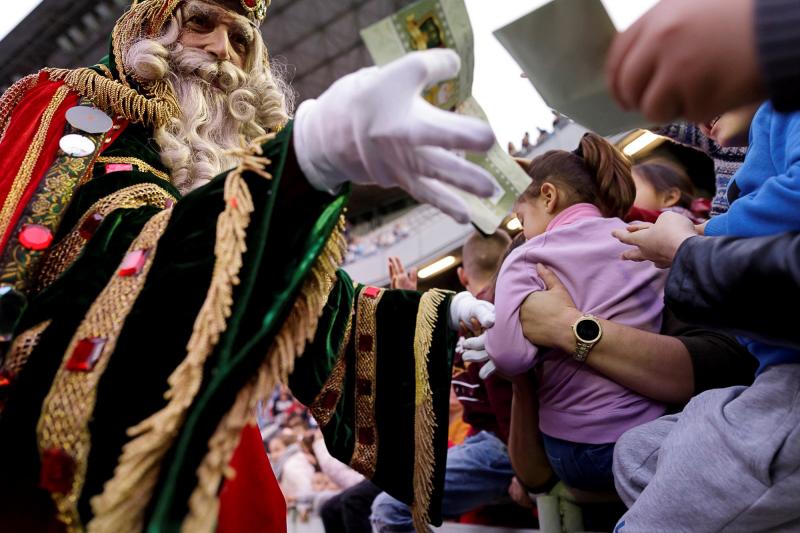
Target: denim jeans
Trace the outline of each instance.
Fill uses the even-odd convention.
[[[612,470],[613,454],[615,443],[603,444],[592,444],[576,443],[552,437],[542,434],[545,451],[552,468],[556,475],[567,485],[574,488],[587,491],[606,491],[615,489]]]
[[[508,498],[507,492],[513,476],[513,471],[507,449],[501,440],[491,433],[483,431],[468,438],[463,443],[448,450],[443,498],[443,516],[448,517],[455,517],[485,505],[503,501]],[[409,506],[382,492],[373,502],[371,519],[374,531],[380,533],[413,531],[411,512]]]

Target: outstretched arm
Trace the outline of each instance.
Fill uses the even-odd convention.
[[[742,383],[752,378],[753,367],[751,359],[732,338],[715,332],[703,330],[691,330],[673,320],[669,313],[665,313],[663,334],[652,333],[600,319],[604,335],[585,361],[594,369],[632,390],[655,400],[670,403],[682,403],[706,388],[725,386]],[[523,304],[520,315],[523,329],[527,338],[538,345],[558,348],[570,354],[575,348],[575,339],[570,326],[582,315],[557,277],[544,267],[539,267],[539,273],[549,289],[530,295]]]
[[[796,329],[795,315],[776,303],[776,297],[785,302],[794,302],[800,295],[800,234],[791,233],[775,236],[743,239],[737,238],[715,238],[697,237],[686,240],[679,248],[668,279],[665,296],[667,303],[681,319],[706,326],[722,328],[755,338],[800,348],[800,331]]]

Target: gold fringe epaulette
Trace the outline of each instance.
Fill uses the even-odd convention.
[[[197,471],[199,483],[189,500],[189,512],[182,526],[182,531],[201,532],[212,532],[219,507],[218,493],[224,477],[232,477],[235,473],[227,470],[243,429],[252,419],[258,402],[266,399],[278,383],[286,383],[294,367],[295,359],[301,355],[316,333],[318,322],[336,280],[336,272],[343,262],[346,250],[346,241],[344,235],[345,220],[342,216],[308,275],[288,317],[276,337],[257,375],[238,395],[234,406],[221,421],[209,442],[209,450]]]
[[[107,77],[90,68],[64,69],[49,68],[45,69],[51,80],[64,81],[65,85],[90,101],[99,108],[115,116],[120,116],[134,123],[139,123],[157,128],[168,124],[170,119],[181,115],[181,111],[173,92],[164,81],[152,83],[148,90],[149,98],[119,81]]]
[[[416,384],[414,430],[415,449],[414,454],[413,491],[412,519],[417,532],[427,531],[429,520],[428,510],[433,489],[433,478],[435,463],[433,444],[436,426],[432,393],[429,381],[428,360],[440,304],[444,301],[448,293],[434,288],[421,296],[416,323],[416,332],[414,341],[415,375]]]
[[[265,169],[270,162],[263,154],[260,144],[270,139],[273,135],[255,140],[253,146],[236,152],[242,163],[228,174],[224,187],[225,210],[218,216],[215,249],[215,263],[207,296],[195,320],[193,331],[187,346],[187,356],[168,379],[170,388],[166,395],[169,403],[162,409],[128,430],[131,441],[124,446],[121,457],[111,480],[106,483],[103,493],[91,500],[94,517],[87,528],[91,532],[137,531],[142,530],[145,511],[157,482],[163,457],[172,445],[199,390],[203,379],[203,367],[226,328],[232,311],[234,286],[239,284],[239,275],[246,249],[246,232],[254,206],[251,194],[242,174],[246,171],[252,171],[266,178],[272,177]]]

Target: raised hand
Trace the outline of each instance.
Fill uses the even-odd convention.
[[[416,268],[411,268],[410,270],[406,271],[403,264],[399,258],[393,256],[388,258],[388,264],[391,287],[393,289],[416,290],[418,282]]]
[[[671,0],[660,2],[614,41],[607,60],[606,70],[609,87],[622,108],[641,111],[651,121],[662,123],[681,117],[697,122],[703,122],[732,109],[766,98],[766,89],[761,77],[756,48],[753,0]]]
[[[466,204],[457,194],[445,187],[445,183],[481,197],[490,197],[494,190],[494,181],[486,171],[448,150],[486,151],[493,145],[494,137],[490,127],[480,120],[441,110],[431,105],[421,97],[422,90],[435,83],[455,77],[460,69],[460,59],[453,50],[436,49],[412,53],[384,66],[363,69],[338,80],[316,100],[305,101],[297,110],[293,138],[298,161],[309,182],[318,189],[334,192],[345,182],[402,188],[419,201],[433,205],[460,222],[469,221],[469,211]]]

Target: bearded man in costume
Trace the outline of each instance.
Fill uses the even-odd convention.
[[[450,362],[457,324],[476,318],[484,327],[492,326],[493,308],[462,293],[391,291],[355,284],[339,267],[344,252],[343,215],[350,182],[397,186],[465,222],[467,207],[441,181],[485,197],[493,192],[489,175],[445,149],[487,150],[494,139],[486,124],[432,108],[419,97],[423,87],[456,76],[458,57],[442,50],[413,54],[383,68],[365,69],[339,80],[317,100],[303,103],[291,121],[289,92],[271,68],[258,26],[266,15],[266,0],[139,0],[116,22],[109,56],[91,68],[72,70],[46,69],[15,84],[0,100],[0,334],[6,346],[0,388],[4,402],[0,426],[0,454],[5,460],[0,488],[0,524],[12,531],[239,531],[279,531],[285,529],[285,509],[254,424],[254,405],[278,382],[287,382],[320,423],[332,453],[414,508],[417,527],[439,520],[447,430]]]

